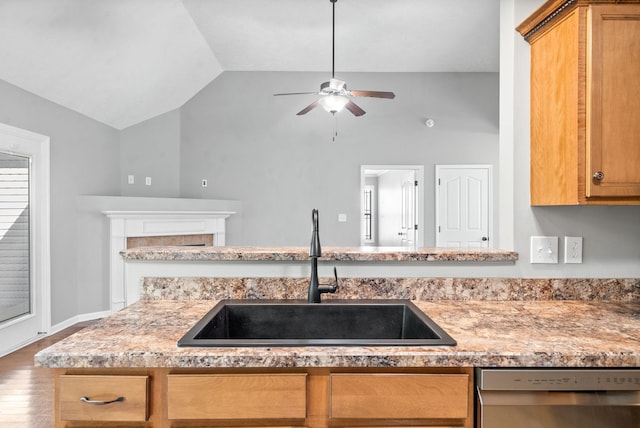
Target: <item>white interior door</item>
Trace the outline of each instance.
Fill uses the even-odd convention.
[[[403,180],[401,187],[402,197],[402,211],[401,240],[401,246],[415,246],[416,230],[416,198],[417,182],[415,179],[414,174],[411,174]]]
[[[492,167],[488,165],[436,165],[436,247],[492,247],[490,230],[492,221],[491,216],[491,179]]]
[[[48,186],[49,138],[43,136],[0,124],[0,357],[35,340],[49,329],[49,197]]]

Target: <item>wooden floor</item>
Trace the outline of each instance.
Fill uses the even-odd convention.
[[[34,367],[33,358],[37,352],[91,324],[91,322],[79,323],[60,332],[42,339],[4,357],[0,358],[0,428],[51,428],[54,424],[54,408],[53,404],[54,390],[53,370],[39,367]]]

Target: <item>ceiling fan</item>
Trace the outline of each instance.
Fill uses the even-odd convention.
[[[308,92],[286,93],[273,94],[276,96],[291,95],[316,94],[322,96],[296,114],[299,115],[304,115],[319,105],[323,107],[328,112],[334,114],[345,108],[356,116],[363,116],[366,112],[361,108],[348,98],[351,97],[367,97],[393,99],[396,95],[392,92],[362,90],[348,90],[346,82],[335,78],[335,4],[338,0],[328,0],[332,3],[333,13],[332,38],[332,75],[330,80],[321,84],[319,92]]]

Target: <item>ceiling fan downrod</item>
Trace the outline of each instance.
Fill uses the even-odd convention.
[[[335,78],[335,5],[337,1],[338,0],[329,0],[332,4],[332,79]]]

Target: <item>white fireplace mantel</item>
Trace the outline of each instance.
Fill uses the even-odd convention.
[[[175,235],[213,234],[213,246],[225,246],[225,235],[226,219],[236,212],[230,211],[152,211],[129,210],[131,211],[101,211],[108,217],[110,226],[110,249],[109,253],[110,265],[110,306],[111,312],[115,312],[132,303],[133,299],[127,299],[128,294],[133,298],[139,293],[127,292],[125,280],[124,263],[120,255],[121,251],[127,248],[127,237],[145,237]]]

